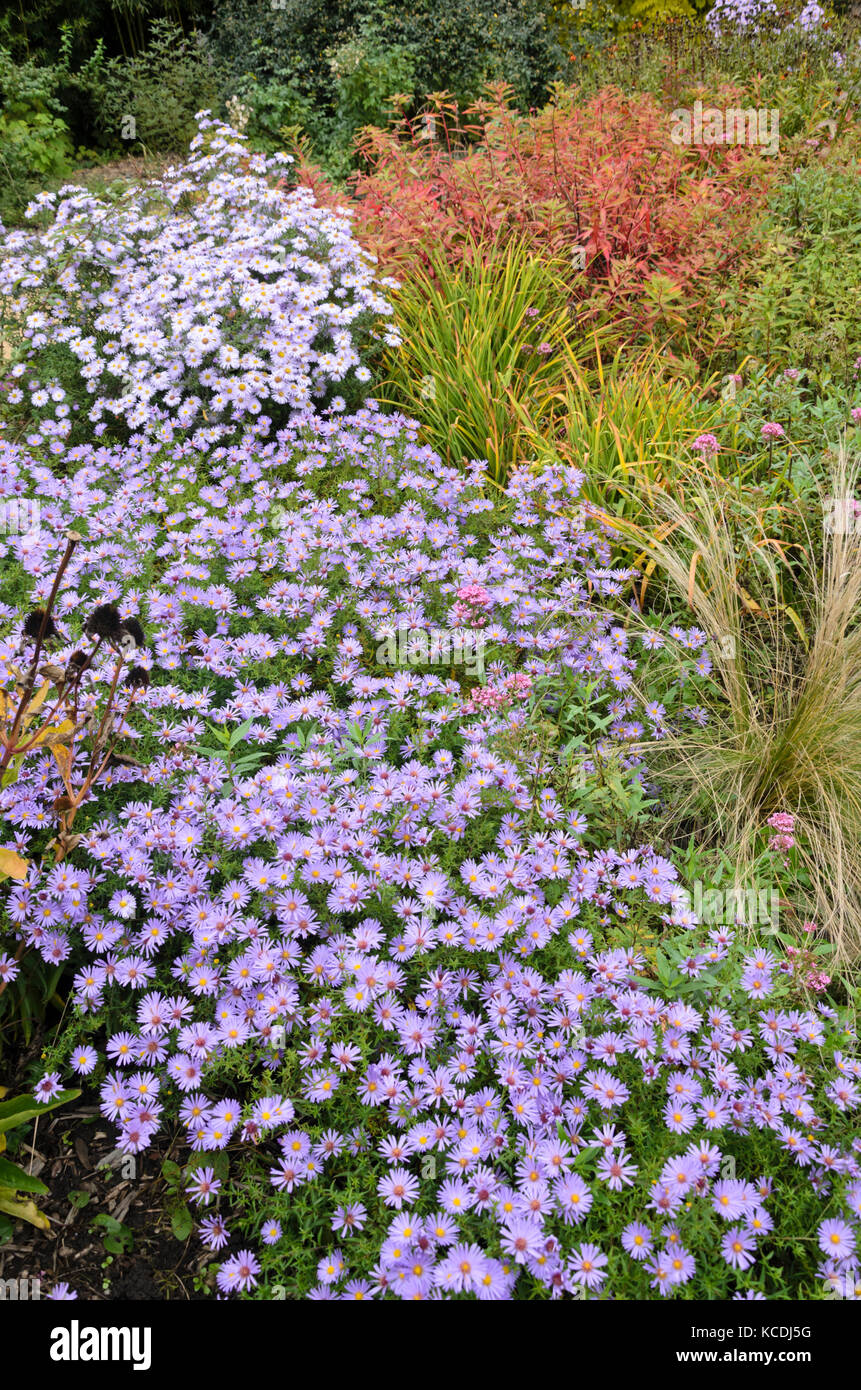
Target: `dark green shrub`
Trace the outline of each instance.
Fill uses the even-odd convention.
[[[504,80],[511,85],[515,101],[521,108],[544,103],[552,81],[568,74],[571,66],[562,40],[546,16],[553,9],[548,0],[418,0],[406,7],[393,0],[335,0],[323,7],[308,0],[276,0],[275,6],[258,4],[256,0],[223,0],[214,16],[208,37],[213,51],[229,69],[231,89],[251,103],[259,129],[250,132],[272,140],[281,125],[300,124],[309,136],[317,158],[336,176],[349,168],[352,136],[364,124],[385,124],[389,113],[389,99],[397,93],[413,95],[412,109],[417,112],[426,93],[448,89],[463,105],[477,98],[487,81]],[[279,106],[288,113],[287,120],[277,120]]]
[[[185,33],[191,33],[212,8],[208,0],[76,0],[72,5],[66,0],[17,0],[0,11],[0,43],[9,49],[16,63],[34,61],[45,66],[60,60],[64,29],[71,37],[71,55],[76,65],[86,62],[98,43],[103,42],[107,56],[133,57],[145,49],[154,23],[167,17],[180,25]]]
[[[106,144],[133,147],[141,144],[150,150],[183,151],[196,132],[195,115],[199,110],[221,108],[223,75],[207,44],[196,34],[186,37],[177,26],[167,21],[157,21],[152,25],[152,40],[145,50],[130,59],[111,59],[105,64],[103,92],[97,118],[99,132]]]
[[[46,180],[63,175],[69,169],[74,150],[65,116],[65,108],[55,95],[57,77],[54,69],[27,63],[15,65],[8,50],[0,48],[0,218],[7,222],[18,219],[26,205]]]
[[[738,316],[738,359],[747,354],[783,366],[806,368],[846,386],[854,379],[854,365],[861,351],[861,170],[855,160],[842,169],[816,165],[796,170],[772,195],[770,210],[763,225],[765,248],[753,287],[734,301]]]
[[[334,111],[332,75],[326,54],[348,40],[357,30],[361,7],[357,0],[329,0],[322,5],[316,0],[274,0],[268,4],[257,0],[222,0],[213,14],[207,33],[213,54],[224,66],[234,89],[245,78],[261,83],[277,82],[330,114]]]
[[[372,7],[389,38],[407,47],[415,67],[417,91],[421,94],[437,90],[449,90],[462,104],[475,99],[487,81],[503,80],[511,84],[518,106],[542,105],[547,98],[551,82],[567,75],[570,66],[565,48],[551,18],[552,5],[543,0],[413,0],[406,6],[388,0]]]

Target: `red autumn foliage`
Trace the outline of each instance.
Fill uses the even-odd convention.
[[[352,177],[352,197],[347,199],[304,159],[298,175],[326,205],[353,207],[358,237],[379,257],[384,273],[401,275],[417,262],[429,267],[429,253],[441,247],[452,264],[482,253],[483,247],[517,237],[570,268],[571,297],[581,304],[584,317],[612,314],[614,321],[629,319],[636,330],[686,318],[689,331],[701,320],[704,297],[739,272],[752,222],[761,209],[777,161],[754,148],[739,146],[684,147],[671,142],[671,111],[646,94],[627,95],[610,88],[579,104],[573,91],[559,89],[554,102],[541,112],[524,117],[512,109],[501,83],[487,97],[460,114],[444,92],[432,98],[432,113],[416,120],[400,120],[389,129],[365,128],[357,141],[365,169]],[[746,105],[741,92],[728,88],[709,94],[718,106]],[[584,248],[585,271],[576,269],[575,247]]]

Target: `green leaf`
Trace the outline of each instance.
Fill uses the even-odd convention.
[[[177,1240],[186,1241],[194,1229],[194,1219],[188,1207],[184,1205],[175,1209],[171,1215],[170,1221],[172,1232]]]
[[[229,1155],[223,1150],[217,1151],[207,1151],[193,1154],[186,1165],[185,1172],[186,1180],[190,1180],[198,1169],[210,1167],[217,1178],[225,1182],[229,1175]]]
[[[233,734],[229,738],[228,746],[232,749],[246,737],[254,722],[254,718],[249,718],[237,727]]]
[[[235,770],[240,771],[244,769],[250,769],[257,766],[266,755],[262,753],[251,754],[235,760],[233,765]]]
[[[165,1160],[162,1165],[161,1170],[161,1175],[170,1186],[176,1187],[182,1184],[182,1170],[178,1164],[171,1160]]]
[[[0,1133],[11,1129],[49,1112],[62,1105],[81,1096],[80,1088],[59,1093],[53,1100],[44,1104],[34,1101],[30,1095],[21,1096],[9,1101],[0,1101]]]
[[[672,979],[672,971],[668,960],[662,951],[658,949],[655,957],[658,976],[662,984],[669,985]]]
[[[22,1169],[0,1155],[0,1185],[21,1191],[46,1195],[50,1190],[37,1178],[27,1173]]]
[[[18,1219],[26,1221],[42,1230],[50,1230],[50,1225],[48,1219],[35,1205],[32,1200],[18,1200],[14,1190],[6,1187],[0,1187],[0,1212],[4,1212]]]
[[[94,1218],[90,1226],[91,1232],[99,1227],[103,1228],[105,1233],[102,1238],[102,1242],[106,1251],[113,1254],[120,1254],[133,1247],[134,1237],[133,1232],[115,1218],[102,1212]]]

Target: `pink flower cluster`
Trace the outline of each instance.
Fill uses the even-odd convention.
[[[464,712],[471,713],[483,710],[501,710],[516,700],[524,700],[529,698],[532,688],[532,679],[527,675],[518,673],[507,676],[500,684],[473,688],[470,698],[464,706]]]
[[[813,952],[807,947],[798,948],[787,945],[786,954],[789,959],[782,968],[784,973],[791,974],[796,981],[816,993],[823,993],[831,982],[831,977],[818,969]],[[806,923],[804,929],[808,929],[813,925]]]
[[[691,450],[701,453],[704,457],[715,456],[719,451],[719,444],[717,439],[712,433],[705,433],[698,436],[691,445]]]
[[[787,851],[795,846],[796,841],[794,835],[795,819],[792,814],[776,812],[768,818],[767,823],[776,833],[769,839],[769,849],[773,851]]]
[[[472,582],[457,588],[457,599],[452,609],[452,620],[457,623],[467,624],[476,627],[484,626],[488,619],[483,611],[493,606],[493,598],[485,587],[478,583]]]

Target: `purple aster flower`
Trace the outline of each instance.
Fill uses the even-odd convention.
[[[203,1219],[198,1228],[199,1235],[202,1242],[208,1249],[216,1251],[222,1248],[227,1244],[229,1237],[229,1231],[223,1218],[219,1215],[213,1215]]]
[[[228,1260],[219,1268],[216,1278],[218,1286],[223,1292],[247,1291],[256,1286],[260,1267],[259,1262],[251,1251],[242,1250]]]
[[[638,1261],[643,1260],[652,1252],[653,1244],[651,1233],[648,1227],[639,1222],[632,1222],[623,1230],[621,1238],[622,1245],[629,1255]]]
[[[196,1170],[186,1188],[192,1200],[197,1204],[206,1206],[219,1192],[221,1185],[221,1180],[215,1176],[214,1170],[210,1167],[203,1167]]]
[[[755,1241],[751,1232],[736,1226],[726,1231],[721,1240],[722,1255],[729,1265],[735,1268],[747,1269],[755,1262],[755,1254],[751,1253],[755,1248]]]
[[[40,1103],[46,1103],[52,1099],[61,1092],[59,1072],[48,1072],[40,1079],[33,1092],[36,1101]]]
[[[846,1222],[839,1219],[828,1219],[821,1223],[818,1230],[818,1242],[821,1250],[831,1258],[845,1259],[855,1253],[855,1240],[853,1230]]]
[[[264,1222],[261,1229],[261,1238],[266,1245],[275,1245],[282,1238],[282,1228],[280,1222],[275,1219],[271,1219]]]

